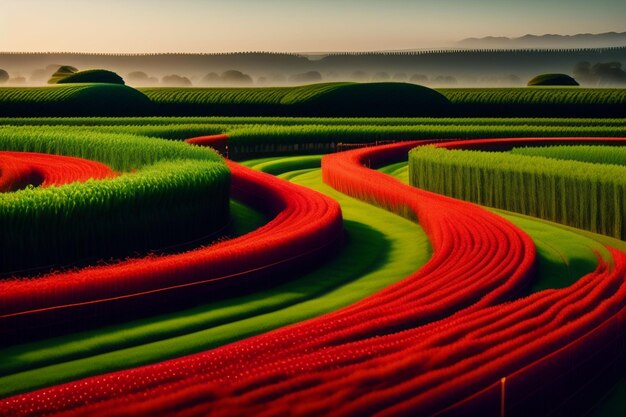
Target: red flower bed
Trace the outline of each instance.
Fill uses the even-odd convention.
[[[0,192],[14,191],[29,185],[41,186],[60,185],[78,181],[84,182],[90,179],[101,179],[113,177],[117,174],[105,164],[80,158],[28,152],[13,152],[1,151],[0,156]]]

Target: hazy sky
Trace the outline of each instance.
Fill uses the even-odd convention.
[[[536,34],[555,33],[566,34],[626,31],[626,0],[309,0],[0,0],[0,51],[157,52],[294,51],[301,52],[424,48],[442,46],[467,37],[502,36],[516,37],[529,33]]]

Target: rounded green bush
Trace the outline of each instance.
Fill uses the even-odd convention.
[[[565,74],[560,74],[556,73],[554,74],[545,74],[539,75],[533,78],[528,82],[527,86],[579,86],[579,83],[573,78]]]
[[[100,69],[93,69],[95,70],[78,71],[80,72],[73,73],[59,79],[56,83],[60,84],[81,83],[98,83],[119,84],[124,85],[125,83],[123,79],[117,74],[111,71]]]

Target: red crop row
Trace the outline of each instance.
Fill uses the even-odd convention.
[[[112,177],[116,175],[108,166],[98,162],[73,157],[26,152],[12,152],[2,151],[0,155],[0,192],[14,191],[30,184],[40,186],[60,185],[78,181],[85,181],[89,179],[102,179]]]
[[[180,254],[128,260],[110,265],[89,267],[75,271],[56,273],[28,280],[13,279],[0,282],[0,333],[9,333],[33,325],[47,325],[54,320],[83,317],[87,314],[96,314],[104,308],[110,315],[117,307],[122,311],[143,302],[159,304],[168,299],[182,299],[190,294],[206,294],[219,288],[253,284],[264,273],[289,265],[296,267],[311,258],[322,256],[336,244],[343,234],[340,208],[335,201],[313,191],[246,168],[235,163],[228,162],[232,173],[232,196],[262,210],[271,220],[264,226],[244,236]]]
[[[187,139],[186,142],[194,145],[210,147],[216,150],[223,155],[228,155],[228,141],[229,137],[225,134],[217,134],[215,135],[203,136],[191,138]]]

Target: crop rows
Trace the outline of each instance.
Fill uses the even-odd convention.
[[[484,152],[468,150],[450,150],[434,147],[422,147],[410,152],[410,175],[412,184],[424,189],[489,206],[517,212],[624,239],[626,238],[624,199],[626,192],[626,171],[620,166],[597,164],[499,152]],[[442,145],[446,147],[470,147],[477,142],[467,141]],[[506,147],[529,142],[522,140],[509,140]],[[489,149],[489,141],[478,142],[484,148]],[[538,144],[550,143],[550,139],[542,139]]]
[[[514,176],[522,158],[529,162],[538,157],[457,149],[507,150],[523,145],[586,143],[623,144],[623,138],[492,139],[444,141],[461,137],[496,137],[508,128],[523,136],[534,129],[556,135],[577,132],[621,137],[624,127],[618,122],[609,126],[544,126],[463,124],[445,129],[440,126],[282,126],[208,125],[202,137],[201,124],[169,126],[38,127],[0,127],[1,146],[12,159],[0,160],[0,185],[5,184],[9,199],[30,192],[43,196],[49,190],[77,187],[88,197],[98,194],[88,187],[148,176],[155,187],[166,186],[170,173],[181,174],[178,186],[195,182],[196,167],[224,166],[214,153],[193,145],[209,146],[237,155],[300,151],[312,153],[340,138],[357,146],[378,141],[403,139],[407,142],[358,149],[324,156],[320,175],[317,155],[244,162],[255,170],[227,160],[231,197],[264,214],[264,225],[243,234],[173,253],[144,256],[42,275],[26,280],[20,277],[0,281],[0,332],[7,340],[36,341],[0,349],[0,397],[0,415],[346,415],[546,415],[553,412],[572,413],[591,406],[616,377],[626,325],[626,258],[624,242],[594,235],[564,242],[563,269],[550,269],[550,244],[538,221],[517,217],[511,221],[479,206],[407,185],[372,167],[402,175],[408,152],[433,156],[434,165],[421,174],[465,190],[473,175],[469,168],[457,176],[446,171],[447,155],[474,155],[475,166],[486,169],[510,157],[516,160],[497,183],[510,193],[527,195],[538,179]],[[28,174],[38,164],[14,150],[44,153],[42,164],[64,154],[101,162],[103,180],[13,191],[22,177],[34,185],[47,183]],[[541,157],[555,183],[581,188],[558,176],[580,163],[591,185],[601,176],[619,181],[618,167]],[[613,213],[624,208],[617,191],[612,194],[615,206],[587,201],[597,194],[574,197],[564,205],[593,204],[601,226],[621,225]],[[416,220],[433,247],[404,243],[418,254],[387,246],[420,239]],[[45,178],[88,179],[89,168],[75,177],[53,167]],[[141,135],[180,137],[187,131],[196,136],[184,143],[147,138]],[[162,211],[191,222],[207,213],[175,214],[174,201]],[[407,218],[394,220],[370,209],[364,201]],[[280,176],[324,192],[326,196],[258,171]],[[209,183],[190,194],[216,195]],[[586,245],[585,255],[574,254],[577,245]],[[547,276],[566,273],[563,282]],[[551,235],[567,240],[568,231]],[[583,391],[589,394],[573,398],[570,393]],[[536,200],[555,201],[541,194]],[[521,212],[528,202],[512,208]],[[49,331],[55,339],[42,338]]]
[[[452,103],[465,104],[498,104],[502,105],[515,104],[586,104],[590,105],[599,104],[620,104],[626,102],[626,89],[584,88],[550,87],[535,87],[531,88],[463,88],[439,89]]]
[[[200,104],[245,105],[287,105],[305,101],[312,97],[350,84],[348,83],[330,83],[328,84],[317,84],[300,87],[239,88],[144,88],[140,90],[156,103]]]
[[[342,191],[389,208],[408,217],[418,217],[430,237],[435,254],[425,266],[403,280],[355,304],[327,315],[202,353],[144,367],[86,379],[4,400],[0,406],[18,415],[59,413],[101,415],[121,412],[142,415],[165,413],[227,415],[238,414],[357,415],[361,414],[402,415],[429,414],[437,412],[478,412],[483,415],[536,413],[535,405],[540,404],[544,413],[567,402],[568,393],[545,389],[561,378],[567,380],[568,388],[577,389],[590,376],[608,361],[619,355],[620,342],[614,331],[624,326],[626,255],[609,248],[609,260],[599,259],[597,269],[566,288],[540,292],[515,300],[532,279],[535,257],[534,246],[529,237],[501,218],[478,207],[403,185],[387,176],[363,167],[389,164],[403,158],[411,147],[426,143],[414,142],[359,150],[325,157],[322,166],[325,180]],[[541,375],[541,383],[532,376]]]
[[[114,176],[109,168],[104,177],[98,170],[92,176],[101,180],[67,184],[58,187],[30,188],[10,193],[0,194],[0,224],[3,232],[0,236],[0,272],[5,274],[29,268],[68,264],[107,257],[123,257],[134,251],[144,251],[194,239],[214,232],[226,223],[228,216],[229,171],[214,152],[202,149],[191,149],[183,144],[122,135],[73,134],[61,129],[18,128],[0,130],[0,149],[17,150],[42,153],[56,153],[88,158],[108,164],[115,169],[133,171]],[[70,180],[69,172],[77,168],[75,160],[68,158],[56,167],[48,165],[48,175],[56,174]],[[83,180],[91,176],[87,172]]]
[[[338,82],[291,87],[242,88],[147,88],[135,89],[119,84],[97,83],[48,87],[0,88],[0,110],[3,116],[192,116],[288,116],[311,117],[330,116],[347,117],[424,116],[447,117],[622,117],[626,116],[623,105],[626,98],[626,89],[612,89],[559,87],[443,89],[435,90],[409,83],[359,83]],[[386,103],[382,107],[376,103]]]
[[[424,264],[430,257],[429,243],[426,235],[418,225],[386,211],[343,195],[322,184],[319,166],[320,158],[297,158],[247,161],[248,165],[265,172],[269,171],[300,184],[324,193],[341,204],[347,240],[333,258],[301,276],[294,269],[286,282],[247,295],[248,286],[239,289],[247,292],[217,300],[204,298],[199,306],[185,306],[183,310],[149,317],[143,320],[76,333],[47,340],[0,349],[0,356],[8,360],[0,362],[0,397],[78,378],[163,360],[204,350],[323,314],[351,304],[396,282]],[[298,168],[315,163],[317,168],[305,174]],[[241,233],[248,233],[264,224],[266,220],[261,219],[254,228],[245,229]],[[233,219],[236,223],[241,217],[235,206],[233,210]]]
[[[453,126],[437,125],[391,126],[360,126],[340,125],[332,126],[314,125],[292,126],[243,126],[228,132],[229,157],[234,158],[245,158],[251,155],[303,153],[326,153],[340,150],[342,144],[376,144],[376,142],[401,141],[436,138],[443,139],[488,138],[512,137],[547,136],[624,136],[626,132],[623,126],[534,126],[530,125],[492,126],[470,125]]]
[[[250,285],[265,273],[292,263],[303,263],[330,249],[338,240],[340,233],[340,210],[333,201],[296,187],[282,187],[270,177],[230,164],[233,177],[233,192],[242,200],[260,207],[273,219],[265,226],[240,238],[228,240],[206,248],[201,248],[175,255],[127,260],[109,265],[49,275],[32,280],[6,280],[0,283],[0,322],[5,333],[12,333],[30,325],[46,323],[52,325],[61,317],[66,319],[96,312],[104,305],[112,315],[116,310],[127,311],[130,306],[136,307],[140,303],[145,306],[163,302],[161,298],[166,294],[174,301],[184,295],[191,297],[246,282]],[[13,323],[21,323],[19,328]]]

